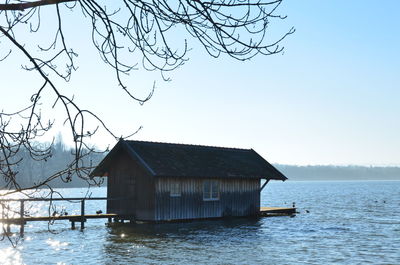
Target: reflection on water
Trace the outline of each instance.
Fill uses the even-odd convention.
[[[47,223],[30,223],[26,228],[25,237],[15,250],[5,241],[0,241],[0,264],[206,264],[337,264],[400,264],[400,201],[400,182],[288,182],[286,183],[273,183],[267,186],[262,197],[262,204],[270,206],[287,206],[296,201],[300,213],[295,218],[283,217],[252,219],[245,218],[213,221],[199,221],[183,223],[127,225],[116,224],[110,227],[105,225],[105,220],[88,220],[85,231],[70,230],[68,221],[61,221],[50,227],[57,233],[47,232]],[[105,207],[104,202],[97,202],[88,206],[87,211],[92,212]],[[73,213],[75,206],[59,205]],[[96,196],[104,196],[106,189],[98,189]],[[72,196],[78,196],[79,190],[67,190]]]
[[[261,234],[261,224],[260,220],[240,218],[242,219],[224,221],[220,220],[212,221],[196,221],[188,223],[157,224],[121,225],[113,225],[109,230],[109,235],[106,242],[110,243],[110,245],[114,247],[114,243],[122,244],[126,243],[130,244],[131,243],[138,246],[143,246],[147,243],[149,244],[162,242],[167,244],[170,243],[175,243],[178,241],[200,245],[203,243],[209,243],[214,241],[218,242],[222,239],[232,241],[245,239],[242,234],[250,233],[254,240],[254,235]],[[236,237],[240,234],[241,238]]]
[[[191,263],[202,263],[210,254],[213,261],[219,259],[225,263],[238,263],[245,261],[247,255],[260,255],[262,250],[257,247],[266,240],[263,234],[262,229],[263,223],[257,219],[251,219],[242,218],[238,219],[209,221],[198,221],[187,223],[155,224],[127,225],[114,226],[109,230],[109,234],[104,245],[104,257],[108,264],[124,264],[127,260],[138,263],[147,264],[157,262],[164,264]],[[251,243],[253,245],[241,250],[235,249],[235,245],[241,244],[241,242]],[[235,252],[235,259],[229,262],[229,253],[233,254]]]
[[[261,227],[261,223],[259,218],[231,218],[233,219],[221,220],[213,220],[185,222],[181,223],[176,222],[172,223],[156,224],[152,224],[148,223],[144,224],[112,224],[109,231],[111,236],[117,236],[121,234],[125,234],[127,240],[130,236],[137,237],[155,237],[159,238],[168,237],[190,237],[194,236],[199,239],[203,235],[221,235],[226,233],[230,234],[239,229],[246,229],[254,231]]]

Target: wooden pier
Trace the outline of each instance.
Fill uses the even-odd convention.
[[[0,223],[7,225],[13,224],[16,225],[20,225],[21,227],[20,232],[23,233],[23,229],[24,225],[28,222],[37,221],[45,221],[50,222],[60,220],[69,220],[71,224],[71,229],[75,229],[75,223],[77,222],[81,223],[81,229],[84,229],[84,223],[89,219],[109,219],[118,217],[118,215],[114,214],[94,214],[92,215],[85,215],[84,214],[83,219],[81,215],[75,215],[51,216],[39,216],[19,218],[8,218],[0,219]]]
[[[1,199],[0,203],[8,202],[19,202],[20,207],[19,212],[19,217],[8,217],[3,215],[0,219],[0,223],[5,227],[5,232],[10,233],[11,231],[10,225],[20,225],[20,233],[23,237],[24,232],[24,228],[27,222],[41,221],[52,222],[60,220],[68,220],[71,224],[71,229],[76,229],[75,223],[80,223],[80,228],[82,231],[85,227],[85,222],[89,219],[108,219],[108,223],[116,222],[117,223],[122,223],[126,220],[133,222],[136,220],[131,216],[126,216],[110,213],[105,214],[101,213],[97,214],[85,214],[85,201],[92,200],[126,200],[126,198],[117,198],[95,197],[91,198],[40,198],[18,199]],[[43,216],[26,216],[24,211],[26,202],[31,202],[33,201],[47,201],[51,202],[55,201],[80,202],[81,206],[81,213],[77,215],[65,215]],[[268,207],[260,207],[259,217],[286,216],[292,216],[296,214],[296,208]]]
[[[71,224],[71,229],[75,229],[75,223],[79,222],[82,231],[85,227],[85,222],[89,219],[99,219],[104,218],[111,222],[114,217],[115,222],[119,220],[119,216],[115,214],[85,214],[85,202],[89,200],[116,200],[127,199],[125,198],[117,198],[95,197],[88,197],[86,198],[40,198],[18,199],[1,199],[0,202],[3,203],[15,202],[19,202],[20,206],[19,213],[19,217],[12,217],[4,216],[4,210],[2,216],[0,219],[0,223],[6,227],[6,232],[9,233],[10,231],[10,225],[14,224],[20,226],[20,234],[23,235],[24,233],[24,228],[27,222],[38,221],[44,221],[51,222],[59,220],[69,220]],[[81,207],[80,208],[81,213],[78,215],[65,215],[43,216],[25,216],[25,203],[33,201],[47,201],[51,202],[58,201],[76,202],[80,202]]]
[[[292,216],[296,214],[296,208],[291,208],[273,207],[260,207],[260,216],[264,217],[281,216]]]

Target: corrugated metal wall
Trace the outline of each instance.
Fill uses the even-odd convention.
[[[219,181],[219,187],[220,193],[219,200],[211,201],[203,200],[203,182],[210,179],[157,178],[155,182],[156,193],[155,212],[155,220],[159,221],[168,220],[207,218],[230,216],[246,216],[258,214],[260,207],[260,180],[256,179],[212,179]],[[178,181],[181,186],[181,196],[177,197],[170,197],[170,191],[173,183],[177,183]]]

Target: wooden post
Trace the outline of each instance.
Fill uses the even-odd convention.
[[[21,237],[23,237],[24,231],[24,227],[25,223],[24,218],[24,200],[21,200],[20,203],[20,217],[21,221],[20,226],[20,233]]]
[[[85,199],[82,199],[81,202],[81,230],[85,229],[84,228],[85,216]]]
[[[7,203],[6,213],[6,217],[7,219],[9,218],[9,214],[10,210],[9,203]],[[11,230],[10,222],[9,224],[7,221],[7,225],[6,230],[7,234],[10,234]]]
[[[71,223],[71,229],[74,230],[75,228],[75,221],[71,220],[70,219]]]
[[[260,189],[260,192],[263,190],[270,180],[271,179],[266,179],[265,183],[264,183]]]
[[[0,204],[2,209],[1,218],[4,219],[5,218],[4,209],[4,202],[0,202],[2,203]],[[4,231],[5,225],[3,222],[2,227],[2,231]]]

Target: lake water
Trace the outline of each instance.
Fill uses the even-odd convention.
[[[61,221],[49,227],[54,233],[49,232],[47,223],[28,223],[25,230],[25,238],[21,240],[16,248],[12,248],[7,240],[0,241],[0,264],[236,264],[400,264],[400,181],[332,182],[276,182],[268,184],[262,194],[262,206],[291,206],[295,201],[299,212],[294,218],[286,217],[276,217],[256,219],[241,219],[210,221],[200,221],[179,224],[135,225],[125,225],[111,228],[105,225],[105,220],[88,220],[85,231],[71,230],[69,221]],[[105,212],[105,202],[88,202],[87,213],[93,213],[101,208]],[[62,207],[71,214],[79,211],[79,204],[64,203],[57,206],[59,211]],[[82,188],[65,190],[65,196],[79,196],[83,192]],[[48,209],[43,205],[34,204],[30,210],[46,213]],[[93,196],[104,196],[106,191],[103,187],[93,190]],[[18,227],[13,227],[12,231],[18,231]]]

